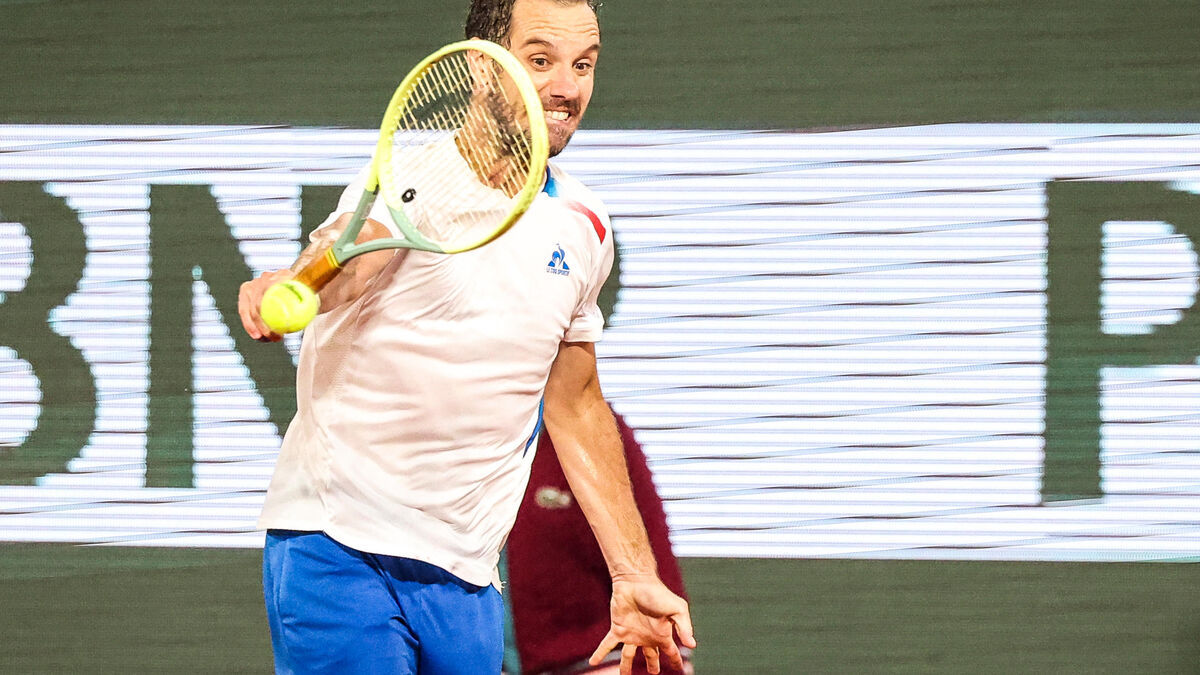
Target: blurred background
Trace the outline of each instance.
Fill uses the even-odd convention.
[[[621,258],[607,301],[610,325],[600,355],[605,392],[639,434],[663,495],[696,616],[700,673],[1200,672],[1200,311],[1194,307],[1200,280],[1200,6],[1190,0],[883,2],[610,0],[601,9],[604,47],[585,130],[559,160],[607,201]],[[262,347],[240,336],[230,302],[251,274],[288,264],[370,151],[377,120],[398,80],[423,55],[460,36],[465,3],[282,1],[226,2],[0,0],[0,562],[0,672],[270,672],[254,519],[280,434],[292,412],[293,350]]]

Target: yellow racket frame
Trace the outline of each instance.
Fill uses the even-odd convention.
[[[325,286],[349,259],[368,252],[392,248],[407,248],[449,254],[459,253],[485,245],[508,230],[526,211],[539,193],[544,182],[549,149],[544,113],[537,90],[528,73],[516,57],[501,45],[483,39],[470,39],[449,44],[432,53],[415,66],[402,81],[391,98],[381,124],[379,137],[364,192],[347,227],[327,250],[298,272],[295,279],[316,292]],[[463,246],[446,249],[422,235],[400,209],[392,206],[393,199],[399,201],[399,195],[391,196],[383,186],[391,182],[380,180],[381,172],[391,171],[392,138],[410,95],[426,71],[442,58],[459,51],[479,51],[494,59],[512,79],[528,114],[530,145],[530,167],[525,183],[512,200],[510,211],[491,232],[479,241]],[[381,238],[358,244],[354,242],[380,192],[404,238]]]

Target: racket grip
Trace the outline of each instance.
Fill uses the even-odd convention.
[[[332,247],[326,250],[298,271],[293,280],[302,283],[316,293],[322,289],[342,270],[335,257]]]

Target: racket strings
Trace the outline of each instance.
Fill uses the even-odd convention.
[[[391,156],[384,159],[380,173],[384,196],[392,210],[401,210],[422,235],[448,248],[459,248],[487,240],[505,224],[512,198],[528,183],[533,153],[524,101],[506,85],[507,72],[489,56],[480,52],[466,51],[451,54],[432,64],[415,84],[393,122]]]
[[[511,196],[519,191],[524,182],[531,154],[525,132],[520,126],[520,116],[525,109],[519,100],[514,104],[505,85],[506,72],[494,61],[488,60],[471,74],[474,91],[473,104],[467,108],[464,130],[472,136],[459,146],[468,149],[467,160],[485,182]],[[460,61],[456,65],[467,76],[465,63]]]

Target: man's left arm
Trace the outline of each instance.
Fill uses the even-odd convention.
[[[545,395],[544,421],[571,490],[588,520],[606,560],[613,583],[610,630],[590,659],[594,665],[618,644],[623,644],[621,673],[628,673],[638,647],[642,648],[650,672],[658,673],[660,652],[677,668],[682,668],[682,659],[672,633],[677,632],[683,645],[694,649],[695,644],[688,604],[662,584],[657,575],[655,559],[632,490],[618,428],[600,389],[593,342],[563,343],[550,372]]]

